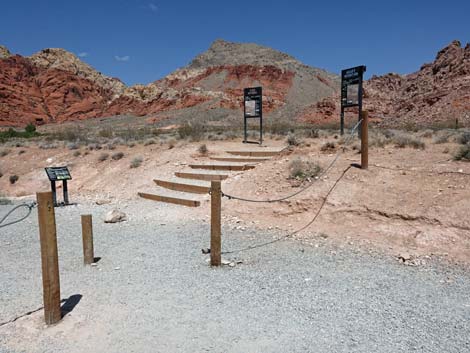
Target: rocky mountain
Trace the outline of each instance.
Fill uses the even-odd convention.
[[[364,107],[370,112],[370,116],[380,124],[386,126],[401,126],[410,124],[429,125],[440,123],[453,122],[457,119],[461,125],[470,125],[470,43],[463,47],[459,41],[454,41],[438,52],[435,59],[432,63],[424,64],[417,72],[406,75],[400,75],[393,73],[381,76],[374,76],[364,84]],[[340,113],[339,95],[327,98],[308,107],[301,115],[302,120],[313,122],[319,122],[338,118]]]
[[[219,109],[241,110],[243,87],[262,85],[264,96],[264,111],[268,113],[285,109],[292,113],[335,93],[338,89],[338,77],[325,71],[304,65],[289,55],[255,44],[240,44],[217,40],[211,46],[209,50],[196,57],[188,66],[177,70],[166,77],[150,84],[127,87],[119,80],[101,74],[72,54],[62,49],[45,49],[29,57],[11,56],[6,48],[0,52],[0,125],[22,126],[29,122],[38,123],[47,123],[122,114],[147,115],[172,111],[176,116],[179,110],[197,106],[201,111]]]
[[[161,79],[146,85],[136,85],[128,87],[118,79],[105,76],[72,54],[62,49],[45,49],[29,57],[11,55],[7,48],[0,46],[0,126],[23,126],[30,122],[41,124],[124,114],[139,115],[152,115],[155,122],[164,117],[180,117],[184,119],[203,119],[210,110],[212,117],[222,116],[228,110],[238,117],[242,107],[243,88],[259,85],[263,86],[264,102],[263,111],[273,118],[294,119],[310,122],[337,122],[339,118],[339,77],[323,70],[307,66],[290,56],[270,48],[254,44],[243,44],[216,40],[207,51],[197,56],[186,66]],[[470,44],[463,47],[460,42],[454,41],[439,52],[433,62],[422,66],[419,71],[406,75],[391,74],[376,76],[365,82],[364,104],[373,119],[382,125],[391,126],[410,124],[432,124],[458,119],[461,124],[470,125]]]

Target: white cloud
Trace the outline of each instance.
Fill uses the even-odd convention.
[[[157,5],[153,3],[149,3],[148,6],[148,7],[152,12],[156,12],[158,11],[158,7]]]
[[[114,57],[116,61],[122,62],[126,62],[130,61],[130,56],[126,55],[127,56],[117,56],[117,55]]]
[[[83,58],[88,56],[90,54],[86,52],[80,52],[79,54],[78,52],[78,57]]]

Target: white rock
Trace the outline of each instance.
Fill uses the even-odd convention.
[[[116,209],[113,209],[106,214],[104,222],[107,223],[115,223],[125,221],[127,221],[127,217],[126,214]]]

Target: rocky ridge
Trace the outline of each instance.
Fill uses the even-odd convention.
[[[204,103],[204,109],[241,109],[243,88],[248,86],[263,85],[265,100],[264,111],[268,113],[286,106],[303,107],[310,103],[331,95],[338,89],[338,77],[322,70],[306,66],[286,54],[254,44],[239,44],[216,40],[207,51],[198,56],[186,67],[177,70],[166,77],[147,85],[136,85],[128,87],[118,79],[108,77],[96,71],[73,54],[62,49],[52,48],[43,50],[29,57],[14,56],[10,57],[6,49],[0,61],[0,125],[21,126],[31,121],[38,124],[122,114],[144,115],[155,114],[198,106]]]
[[[364,84],[364,106],[370,113],[370,117],[374,119],[380,124],[386,126],[427,125],[452,123],[458,120],[459,125],[470,125],[470,43],[463,47],[459,41],[454,41],[438,52],[434,62],[422,65],[419,71],[406,75],[391,73],[381,76],[374,76]],[[338,118],[340,113],[339,93],[316,103],[305,109],[300,118],[305,121],[314,122],[320,122]]]

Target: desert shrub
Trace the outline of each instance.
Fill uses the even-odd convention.
[[[101,137],[105,138],[109,138],[113,137],[113,132],[112,128],[108,127],[109,128],[104,128],[99,131],[98,134]]]
[[[12,138],[30,138],[35,137],[40,135],[36,130],[35,126],[31,124],[30,124],[25,127],[24,131],[18,131],[12,128],[7,129],[9,130],[4,131],[0,131],[0,142],[4,142]]]
[[[176,145],[176,140],[172,139],[168,141],[168,149],[173,149]]]
[[[308,138],[319,138],[320,134],[319,136],[319,130],[315,129],[307,129],[305,132],[305,136]]]
[[[53,142],[52,143],[42,142],[44,143],[40,143],[39,146],[40,149],[55,149],[59,147],[57,143]]]
[[[75,152],[74,150],[73,156],[76,157],[80,156],[81,154],[81,152],[77,150]]]
[[[1,150],[0,153],[0,157],[4,157],[10,153],[11,151],[7,149],[3,149],[5,150]]]
[[[314,178],[320,175],[322,169],[320,165],[314,161],[308,160],[303,160],[299,158],[295,158],[290,164],[289,169],[290,172],[289,177],[292,179],[304,180],[308,178]]]
[[[197,122],[195,123],[185,123],[178,128],[178,135],[180,139],[190,139],[193,141],[200,141],[203,137],[205,132],[205,128],[204,127],[201,123]]]
[[[19,180],[19,176],[17,175],[10,175],[9,179],[10,183],[11,184],[13,185],[14,184]]]
[[[332,142],[329,141],[325,143],[321,146],[320,150],[324,152],[326,151],[330,151],[335,149],[336,148],[336,144],[333,142]]]
[[[470,145],[466,145],[462,146],[455,152],[454,157],[455,160],[461,160],[470,161]]]
[[[101,153],[99,157],[98,156],[98,161],[102,162],[107,160],[109,158],[109,154],[107,153]]]
[[[96,143],[90,143],[87,145],[87,149],[91,151],[96,150],[101,150],[102,148],[102,146],[100,144]]]
[[[291,133],[290,133],[287,138],[287,144],[290,146],[299,146],[301,143],[301,141],[297,138],[295,134]]]
[[[48,134],[47,136],[47,140],[52,141],[56,140],[63,141],[67,141],[74,142],[83,139],[83,132],[78,128],[69,127],[65,128],[61,128],[63,129]]]
[[[419,139],[409,134],[405,133],[395,133],[393,137],[392,136],[392,140],[396,147],[403,148],[407,147],[411,147],[417,149],[425,149],[425,143],[423,142]]]
[[[124,153],[122,152],[117,152],[113,154],[111,158],[114,160],[119,160],[123,158],[124,157]]]
[[[140,157],[137,157],[133,158],[130,164],[130,168],[136,168],[140,167],[143,161],[143,158],[139,156]]]
[[[71,142],[67,143],[66,147],[70,150],[75,150],[79,148],[79,143],[77,142]]]
[[[369,136],[369,147],[377,147],[382,148],[384,147],[391,142],[390,138],[389,138],[382,132],[376,132],[378,131],[371,133]]]
[[[449,142],[449,140],[450,136],[452,135],[446,132],[440,132],[434,137],[433,142],[435,144],[441,144]]]
[[[429,138],[433,137],[434,133],[434,131],[430,129],[427,129],[418,133],[418,136],[424,138]]]
[[[464,132],[458,136],[456,141],[461,144],[464,145],[469,144],[470,142],[470,132]]]
[[[199,154],[203,155],[207,155],[208,153],[208,149],[206,145],[207,144],[201,144],[198,149]]]
[[[7,198],[2,195],[0,195],[0,205],[10,205],[12,202]]]
[[[277,135],[286,135],[295,131],[295,126],[290,123],[286,121],[273,121],[272,123],[268,124],[266,130],[272,134]]]
[[[33,124],[29,123],[25,128],[26,129],[24,129],[27,134],[34,134],[36,132],[36,128]]]
[[[154,139],[147,139],[146,141],[145,139],[144,146],[146,146],[153,145],[157,143]]]

